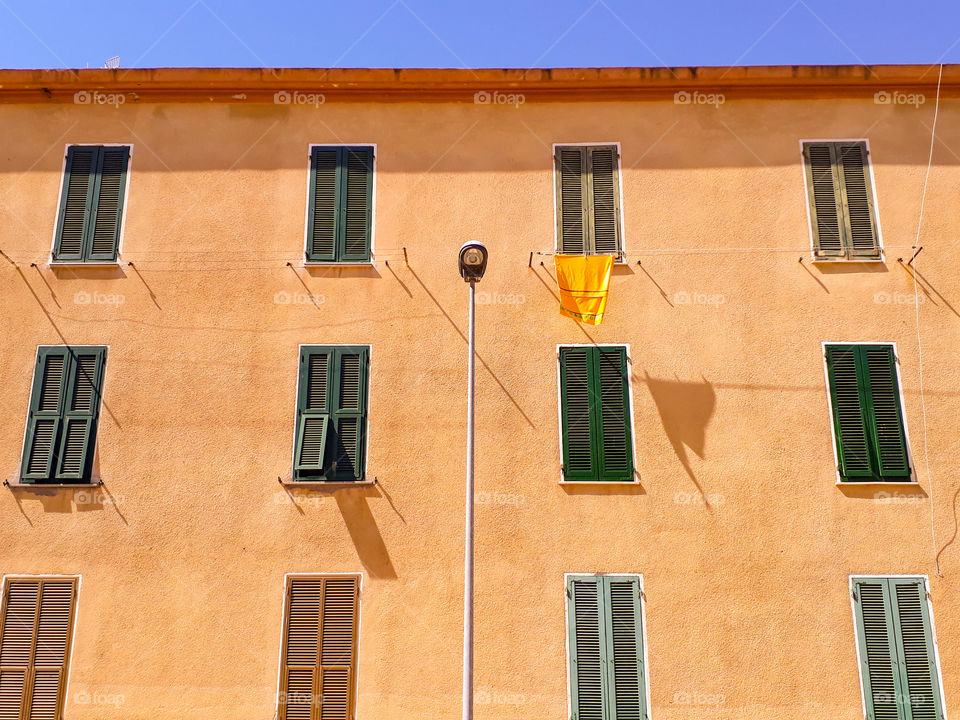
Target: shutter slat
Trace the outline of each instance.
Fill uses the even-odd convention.
[[[340,358],[339,410],[360,411],[360,406],[362,389],[361,385],[362,359],[359,354],[351,354],[343,353]]]
[[[337,166],[338,153],[336,148],[314,148],[311,157],[311,207],[309,237],[308,259],[334,261],[337,241],[337,208],[338,194],[337,183],[338,179]]]
[[[312,720],[315,703],[314,691],[316,670],[312,668],[289,668],[285,679],[286,689],[282,699],[281,716],[287,720]]]
[[[345,148],[343,153],[346,157],[345,168],[346,175],[345,186],[345,201],[342,213],[344,228],[341,260],[369,260],[372,213],[373,153],[371,148]]]
[[[608,582],[610,601],[610,636],[612,640],[612,685],[614,706],[610,716],[616,720],[641,720],[644,716],[645,694],[643,684],[639,584],[637,580],[609,578]]]
[[[604,709],[604,692],[600,619],[600,584],[597,579],[570,580],[572,613],[571,622],[572,665],[571,670],[574,711],[578,720],[605,720]]]
[[[844,253],[841,223],[842,212],[837,173],[834,160],[834,151],[831,143],[807,144],[805,150],[807,169],[808,192],[810,196],[811,220],[814,226],[814,246],[816,255],[826,257],[842,257]]]
[[[20,720],[26,681],[26,669],[14,669],[0,668],[0,720]]]
[[[615,146],[589,148],[591,160],[591,203],[593,214],[593,252],[600,254],[611,254],[619,257],[621,251],[619,236],[619,190],[617,166],[617,150]]]
[[[73,395],[71,401],[70,410],[74,412],[92,412],[98,399],[95,394],[98,374],[98,356],[94,354],[76,354],[75,377],[73,387]]]
[[[860,384],[858,378],[856,346],[828,346],[826,350],[835,425],[837,436],[841,477],[870,477],[872,473],[866,428],[864,409],[862,405]]]
[[[39,412],[60,412],[60,402],[66,356],[65,354],[51,354],[46,355],[43,359],[43,366],[40,396],[37,408]]]
[[[909,478],[910,473],[895,364],[896,360],[891,346],[881,347],[866,346],[861,349],[869,376],[870,394],[873,413],[872,418],[876,441],[880,476],[884,478]]]
[[[40,603],[40,615],[37,633],[37,642],[35,654],[35,664],[61,666],[67,661],[67,648],[74,595],[74,583],[70,581],[61,581],[45,580],[43,585]]]
[[[593,407],[591,388],[590,357],[588,348],[572,348],[561,348],[561,373],[562,415],[564,438],[564,474],[567,479],[588,479],[594,476],[596,472],[592,427]]]
[[[329,423],[329,415],[305,415],[301,419],[297,468],[307,470],[322,470],[327,441],[326,441]]]
[[[926,616],[926,602],[925,591],[922,581],[892,579],[893,598],[895,602],[897,623],[899,627],[899,646],[907,688],[904,694],[909,703],[912,720],[937,720],[942,716],[939,712],[939,691],[930,624]]]
[[[115,259],[118,247],[121,225],[126,172],[129,155],[129,147],[104,147],[102,151],[102,156],[95,216],[93,226],[91,246],[91,257],[95,259]]]
[[[311,353],[308,357],[308,367],[306,393],[306,409],[327,412],[328,372],[330,354],[322,353]]]
[[[359,471],[359,452],[361,437],[361,422],[359,417],[337,417],[336,423],[335,453],[332,463],[332,472],[338,476],[345,476],[349,478],[357,478]]]
[[[63,435],[59,445],[60,455],[58,477],[63,478],[80,478],[83,474],[91,425],[91,419],[68,417],[63,424]]]
[[[843,184],[851,254],[858,257],[875,257],[879,255],[879,248],[872,207],[873,202],[868,173],[866,146],[862,143],[837,145],[836,151],[843,173]]]
[[[29,720],[58,720],[59,696],[62,674],[60,668],[37,668],[34,673],[31,691],[30,709],[28,715]]]
[[[36,622],[39,591],[39,582],[34,580],[11,580],[8,586],[3,623],[2,637],[0,637],[0,666],[26,666],[29,662],[31,654],[34,630]]]
[[[583,148],[573,147],[561,147],[556,150],[558,183],[559,188],[557,201],[558,225],[558,241],[561,253],[582,254],[587,252],[587,245],[585,219],[586,156]]]
[[[597,359],[599,383],[600,424],[602,437],[601,454],[601,480],[632,480],[632,454],[628,413],[628,389],[626,359],[625,349],[617,348],[610,350],[602,349],[597,352]]]
[[[50,476],[52,467],[54,446],[57,436],[57,428],[59,421],[53,418],[38,418],[33,420],[28,431],[28,447],[25,476],[46,477]]]
[[[56,255],[58,259],[81,259],[84,251],[84,240],[93,175],[97,156],[97,148],[88,148],[70,147],[68,151],[65,184],[65,197],[62,201],[60,224]]]

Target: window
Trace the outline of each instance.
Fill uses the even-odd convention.
[[[314,146],[311,153],[310,191],[307,236],[307,261],[312,262],[369,262],[371,257],[373,172],[373,147]]]
[[[130,146],[70,146],[68,150],[57,225],[53,258],[55,262],[116,262],[123,214],[123,205],[130,151]]]
[[[620,226],[619,152],[615,145],[592,146],[557,146],[555,150],[557,213],[557,245],[559,252],[569,254],[612,254],[619,260],[623,253]]]
[[[38,348],[20,476],[23,483],[90,483],[102,390],[103,370],[106,354],[106,347],[77,347],[56,346]]]
[[[286,590],[278,715],[279,720],[350,720],[354,717],[359,603],[359,576],[320,576],[298,575],[289,577]]]
[[[294,467],[294,480],[341,482],[359,481],[363,479],[365,453],[366,409],[368,390],[369,348],[365,346],[305,346],[301,348]]]
[[[825,351],[840,477],[846,481],[911,481],[911,470],[908,457],[895,355],[892,345],[827,345]]]
[[[597,347],[575,346],[560,348],[561,431],[563,451],[563,472],[565,481],[633,481],[632,441],[629,412],[630,405],[626,347]]]
[[[880,259],[880,249],[866,143],[862,141],[838,142],[803,142],[803,149],[813,241],[815,259]]]
[[[3,595],[2,626],[0,638],[0,716],[7,718],[60,718],[62,713],[76,604],[77,579],[64,577],[28,578],[6,578]]]
[[[640,581],[637,576],[570,576],[567,581],[569,670],[572,716],[574,720],[619,720],[628,718],[639,720],[647,718]]]
[[[868,717],[880,720],[943,719],[937,664],[932,634],[932,621],[924,578],[853,578],[853,592],[862,686]]]

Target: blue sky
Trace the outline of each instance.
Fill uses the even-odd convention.
[[[108,57],[119,55],[121,67],[198,66],[354,67],[514,67],[910,63],[960,62],[960,4],[954,0],[739,0],[363,0],[296,2],[246,2],[235,0],[166,0],[162,2],[82,0],[0,0],[0,68],[100,67]]]

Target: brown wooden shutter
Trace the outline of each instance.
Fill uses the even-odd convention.
[[[556,151],[558,242],[559,252],[570,254],[582,254],[588,252],[588,241],[587,237],[588,189],[585,147],[558,147]]]
[[[874,214],[872,189],[870,181],[866,145],[862,142],[837,144],[836,154],[842,180],[848,251],[852,257],[877,257],[880,253]]]
[[[811,143],[804,146],[811,221],[814,241],[814,252],[817,257],[844,257],[842,225],[842,195],[835,169],[835,149],[833,143]]]
[[[591,251],[598,254],[609,254],[619,257],[621,253],[619,211],[619,199],[618,154],[616,146],[587,147],[589,153],[590,203],[590,217],[593,221],[589,225],[589,234],[593,237],[590,245]]]
[[[356,675],[359,592],[359,578],[355,576],[294,576],[289,580],[286,604],[286,622],[281,670],[281,690],[278,714],[281,720],[353,720],[355,703],[354,688]]]
[[[4,720],[61,720],[76,600],[76,578],[20,578],[9,580],[4,592],[0,641],[0,717]]]

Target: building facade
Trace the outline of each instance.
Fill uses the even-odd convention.
[[[0,491],[0,718],[418,719],[460,717],[467,294],[455,261],[465,240],[486,242],[490,263],[477,291],[476,718],[601,720],[943,718],[958,711],[957,436],[960,275],[958,68],[892,67],[553,70],[144,70],[0,71],[0,286],[2,293]],[[591,327],[559,315],[554,253],[615,255],[605,320]]]

